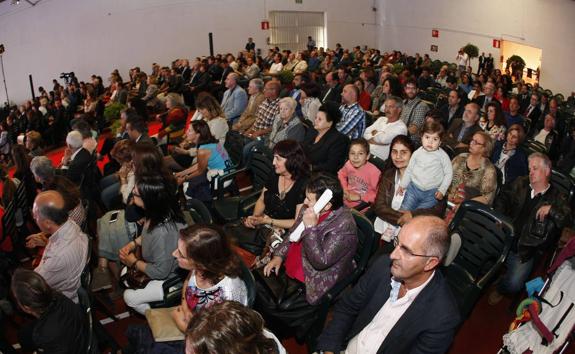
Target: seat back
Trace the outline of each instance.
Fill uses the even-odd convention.
[[[247,306],[251,308],[254,303],[256,295],[256,289],[255,280],[252,273],[245,263],[241,260],[241,269],[242,273],[241,273],[240,277],[244,282],[246,286],[247,292]]]
[[[357,227],[358,245],[355,257],[354,258],[356,262],[358,274],[356,280],[363,271],[364,271],[372,254],[374,253],[378,246],[378,239],[375,234],[373,225],[369,219],[363,214],[355,210],[352,210],[352,214]]]
[[[545,145],[537,141],[530,139],[526,140],[525,140],[521,147],[526,153],[528,155],[529,155],[534,152],[538,152],[542,153],[547,154],[547,149]]]
[[[95,339],[93,327],[93,320],[91,308],[91,304],[89,294],[83,286],[78,289],[78,296],[79,304],[84,312],[85,312],[88,323],[88,345],[85,352],[89,354],[96,353],[98,352],[97,344]]]
[[[226,135],[226,139],[224,145],[225,148],[233,164],[237,167],[241,167],[244,162],[243,159],[243,150],[245,143],[245,139],[242,134],[238,132],[230,129]]]
[[[385,168],[386,163],[385,160],[382,159],[372,154],[371,153],[369,160],[369,162],[376,166],[381,172],[383,172]]]
[[[260,148],[258,147],[252,151],[250,160],[248,166],[248,168],[251,173],[253,189],[255,191],[260,190],[264,187],[268,180],[270,175],[274,172],[272,161],[271,153],[264,148]]]
[[[573,199],[573,197],[575,190],[575,181],[571,177],[560,172],[552,169],[551,180],[551,184],[556,188],[562,193],[566,195],[568,199],[569,205]]]
[[[192,198],[187,200],[187,206],[190,213],[195,223],[213,224],[213,220],[212,216],[209,210],[203,202],[197,199]]]
[[[511,222],[505,217],[484,204],[470,200],[462,203],[449,226],[450,235],[456,233],[461,237],[461,245],[459,251],[449,266],[443,269],[449,284],[455,296],[463,316],[467,316],[471,311],[481,292],[490,281],[492,281],[504,262],[513,242],[514,232]]]

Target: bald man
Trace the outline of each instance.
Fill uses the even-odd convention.
[[[441,272],[436,270],[441,263],[450,245],[450,240],[445,222],[437,217],[429,216],[417,216],[404,225],[395,241],[395,248],[390,256],[384,256],[377,260],[361,278],[358,283],[335,307],[333,319],[327,326],[318,340],[318,348],[326,353],[338,353],[344,350],[346,354],[405,353],[445,353],[450,345],[460,318],[456,302]]]
[[[46,246],[41,260],[35,271],[41,275],[51,287],[77,303],[77,291],[80,286],[80,277],[87,260],[88,244],[88,238],[76,223],[68,218],[68,214],[63,197],[59,192],[51,190],[39,193],[35,199],[32,211],[34,219],[41,232],[27,237],[27,248]]]

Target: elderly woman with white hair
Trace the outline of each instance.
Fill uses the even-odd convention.
[[[291,97],[285,97],[280,100],[279,105],[279,115],[275,117],[269,137],[267,146],[271,149],[280,141],[289,139],[301,142],[304,140],[306,129],[301,120],[296,113],[297,102]]]
[[[181,95],[174,93],[169,93],[166,97],[166,106],[169,111],[165,114],[157,115],[156,119],[162,122],[161,130],[157,133],[158,145],[162,145],[168,143],[168,140],[173,141],[180,138],[184,135],[184,128],[185,128],[188,115],[188,111],[185,106]]]
[[[66,147],[60,168],[69,179],[77,185],[80,186],[85,172],[93,159],[92,155],[83,146],[83,137],[81,133],[77,131],[70,131],[66,138]]]

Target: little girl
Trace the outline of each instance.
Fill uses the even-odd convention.
[[[351,141],[349,151],[348,160],[338,173],[338,177],[344,192],[344,204],[351,208],[357,207],[362,203],[373,203],[377,192],[377,187],[381,172],[377,167],[368,161],[370,156],[369,143],[363,138],[359,138]]]

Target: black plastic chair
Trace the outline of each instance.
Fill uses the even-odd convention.
[[[505,217],[484,204],[470,200],[462,203],[449,226],[449,234],[458,233],[461,239],[461,247],[456,257],[448,267],[442,269],[458,304],[462,316],[467,317],[471,312],[483,289],[495,278],[502,266],[512,245],[514,234],[514,230],[510,221]]]
[[[525,151],[528,156],[532,153],[537,152],[547,154],[547,149],[545,145],[537,141],[529,139],[530,140],[525,140],[523,144],[520,147]]]
[[[243,216],[247,215],[259,197],[266,182],[274,171],[272,163],[272,159],[268,151],[264,149],[255,149],[251,154],[250,158],[246,165],[247,171],[251,176],[252,186],[252,192],[244,196],[237,196],[217,199],[212,202],[213,213],[217,220],[223,223],[228,223],[236,220]],[[228,174],[228,178],[233,178],[239,171]],[[224,183],[225,180],[222,178],[220,183]]]
[[[212,224],[213,220],[212,216],[209,210],[203,202],[197,199],[192,198],[186,201],[188,210],[190,213],[194,222],[197,223]]]
[[[381,172],[383,172],[385,168],[386,164],[386,161],[374,155],[370,155],[369,162],[376,166]]]
[[[561,192],[567,195],[567,199],[569,204],[570,205],[573,200],[573,196],[575,192],[575,182],[573,178],[558,171],[552,169],[551,180],[551,184]]]
[[[78,296],[79,304],[86,315],[88,322],[88,346],[86,349],[85,353],[94,354],[98,353],[98,348],[96,339],[94,335],[94,331],[93,327],[94,321],[91,308],[91,304],[89,295],[87,291],[81,286],[78,290]]]
[[[379,240],[374,231],[372,223],[362,214],[352,209],[352,213],[357,227],[358,245],[354,259],[357,266],[355,270],[349,276],[335,284],[323,297],[320,301],[317,316],[310,328],[306,333],[305,341],[308,347],[310,353],[315,351],[316,342],[323,329],[330,307],[347,287],[356,283],[367,267],[370,258],[377,248]]]

